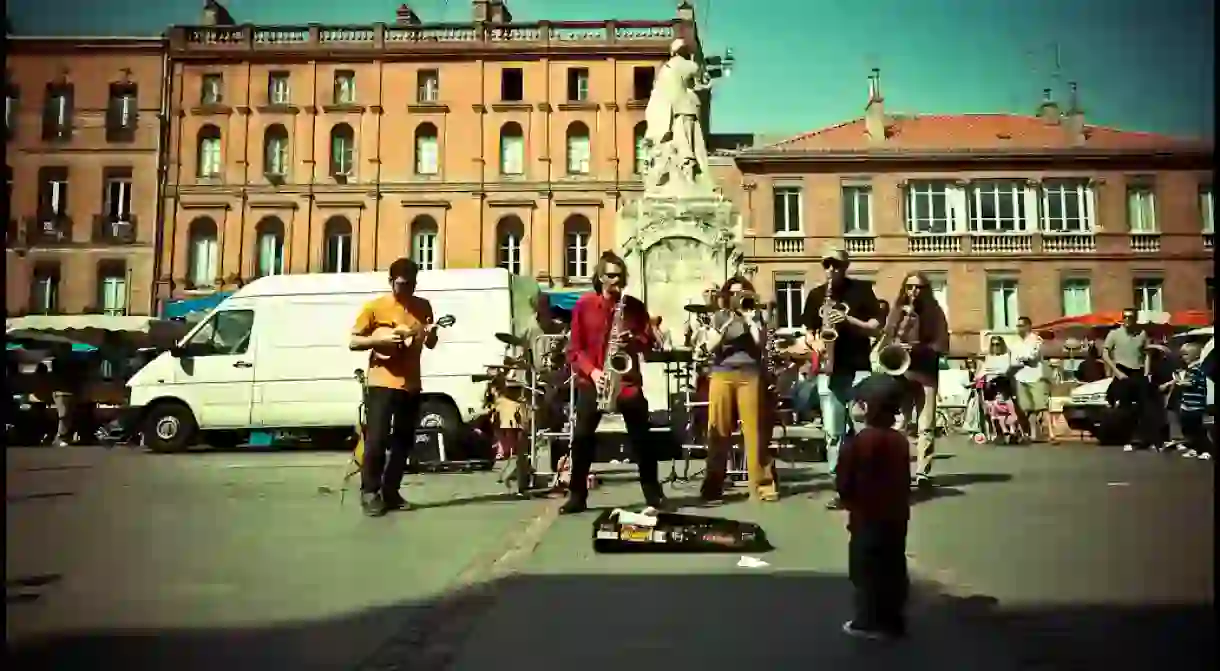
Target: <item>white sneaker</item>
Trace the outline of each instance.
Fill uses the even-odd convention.
[[[879,631],[865,630],[856,628],[853,621],[849,620],[843,624],[842,631],[848,635],[857,638],[869,640],[885,640],[889,638],[887,635]]]
[[[1182,454],[1183,457],[1188,458],[1195,458],[1200,457],[1196,450],[1190,449],[1186,449]]]
[[[1213,456],[1209,453],[1199,453],[1196,458],[1200,460],[1211,460]]]
[[[1126,452],[1132,452],[1134,451],[1134,447],[1132,444],[1128,444],[1124,446],[1123,451]]]
[[[1189,447],[1185,444],[1177,444],[1175,449],[1179,452],[1185,452],[1190,451]]]

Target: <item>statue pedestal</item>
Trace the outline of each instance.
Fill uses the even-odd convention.
[[[683,328],[689,315],[683,308],[690,303],[702,303],[703,292],[737,273],[742,259],[742,223],[732,204],[713,192],[677,197],[649,194],[624,205],[618,214],[616,247],[621,250],[630,278],[627,292],[647,304],[650,315],[662,317],[662,329],[669,331],[675,347],[682,347]],[[664,409],[670,407],[665,396],[666,382],[661,364],[647,364],[645,372],[645,393],[652,409]]]

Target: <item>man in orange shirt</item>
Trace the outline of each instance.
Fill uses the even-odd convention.
[[[361,501],[364,514],[380,517],[390,510],[405,508],[406,502],[399,492],[409,452],[414,443],[421,393],[420,361],[423,348],[434,349],[438,338],[430,302],[414,295],[418,271],[417,263],[405,258],[399,258],[391,264],[389,271],[391,293],[369,301],[359,313],[351,334],[350,347],[353,351],[370,351],[367,378],[365,447],[361,476]]]

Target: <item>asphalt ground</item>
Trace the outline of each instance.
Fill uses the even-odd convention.
[[[554,500],[512,500],[488,473],[408,475],[405,493],[419,507],[379,519],[362,518],[353,495],[339,502],[345,455],[317,453],[155,455],[91,448],[7,450],[7,638],[20,668],[72,669],[119,663],[133,669],[504,669],[737,668],[746,663],[774,669],[1079,669],[1215,669],[1214,560],[1214,469],[1211,462],[1085,446],[994,448],[952,441],[936,464],[940,487],[914,507],[908,550],[915,581],[909,640],[893,644],[863,644],[838,632],[850,609],[844,514],[824,509],[830,486],[821,463],[784,471],[786,499],[766,506],[738,500],[701,513],[759,522],[775,546],[759,568],[738,568],[739,555],[599,555],[591,552],[591,515],[556,518]],[[614,466],[593,497],[594,506],[637,506],[640,497],[632,473]],[[697,490],[689,483],[670,492],[679,503]]]

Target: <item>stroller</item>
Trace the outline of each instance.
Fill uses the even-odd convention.
[[[973,385],[973,392],[979,411],[979,431],[974,434],[974,441],[979,444],[989,443],[994,444],[1017,444],[1025,441],[1025,434],[1018,422],[1014,433],[1006,433],[1001,423],[1001,418],[993,415],[989,406],[995,399],[998,394],[1003,393],[1009,400],[1016,398],[1011,379],[1005,376],[985,376],[977,379]]]

